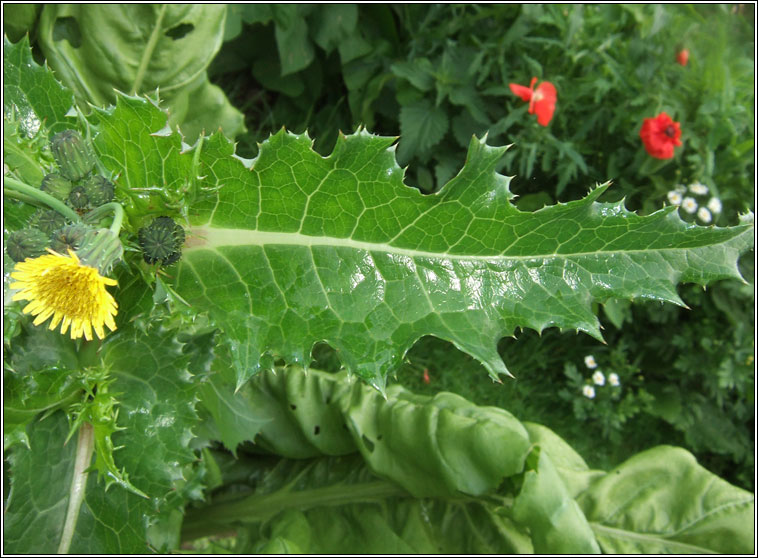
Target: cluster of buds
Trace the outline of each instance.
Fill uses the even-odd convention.
[[[113,200],[115,187],[112,182],[104,177],[93,173],[97,160],[92,149],[76,130],[64,130],[51,138],[51,151],[58,167],[58,171],[45,176],[40,187],[41,190],[64,202],[69,206],[79,212],[84,212],[98,207]]]
[[[92,173],[97,161],[93,151],[76,130],[65,130],[52,137],[50,147],[59,171],[47,174],[40,185],[40,190],[80,212],[99,207],[112,201],[114,197],[114,186],[110,180]],[[15,262],[21,262],[29,258],[36,258],[46,253],[48,248],[64,255],[70,250],[76,251],[81,247],[86,235],[95,230],[88,226],[80,223],[71,223],[64,215],[53,209],[38,209],[32,216],[28,227],[11,233],[7,236],[6,249],[8,254]]]

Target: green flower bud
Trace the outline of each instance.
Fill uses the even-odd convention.
[[[142,250],[144,260],[149,264],[159,263],[163,265],[169,265],[178,261],[181,256],[181,248],[185,239],[184,229],[170,218],[164,216],[156,219],[149,225],[140,229],[138,233],[139,243]]]
[[[73,186],[71,182],[58,173],[51,173],[46,175],[42,181],[40,188],[43,191],[62,201],[65,201],[69,195]]]
[[[71,191],[67,199],[67,204],[71,207],[77,210],[83,210],[87,209],[91,207],[89,201],[85,188],[82,186],[75,186]]]
[[[113,200],[114,198],[114,186],[111,181],[99,175],[92,175],[83,181],[82,186],[89,202],[90,206],[94,207],[98,207]]]
[[[33,215],[29,223],[34,227],[38,228],[48,236],[52,234],[57,230],[66,225],[67,222],[65,217],[56,211],[51,209],[38,209]]]
[[[80,246],[85,236],[91,229],[85,225],[79,224],[72,224],[61,228],[53,234],[51,242],[51,249],[61,254],[66,255],[69,249],[76,251]]]
[[[16,262],[21,262],[28,258],[35,258],[44,254],[49,243],[48,235],[36,228],[17,230],[9,234],[6,241],[6,249],[9,256]]]
[[[95,156],[91,148],[77,131],[73,130],[66,130],[55,134],[51,140],[51,150],[54,158],[60,169],[62,175],[67,178],[74,181],[79,180],[88,175],[93,168],[96,162]]]

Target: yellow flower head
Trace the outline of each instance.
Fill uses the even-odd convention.
[[[13,289],[22,289],[13,296],[12,300],[30,300],[22,311],[35,316],[34,325],[39,325],[52,316],[49,329],[54,330],[61,321],[61,334],[65,334],[70,326],[70,338],[75,339],[84,336],[88,341],[92,339],[92,328],[100,339],[105,338],[104,325],[112,331],[117,329],[113,318],[117,312],[117,304],[111,294],[105,289],[105,285],[117,285],[115,280],[101,276],[98,269],[83,264],[75,252],[69,250],[67,257],[50,250],[51,253],[17,263],[11,277],[17,280],[9,286]]]

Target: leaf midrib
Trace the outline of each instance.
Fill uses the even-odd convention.
[[[492,255],[479,255],[455,254],[444,252],[431,252],[398,247],[389,244],[360,241],[354,239],[323,236],[312,236],[294,232],[276,232],[245,229],[235,229],[201,226],[197,226],[190,229],[184,251],[185,255],[200,250],[216,251],[220,247],[287,245],[314,247],[319,246],[348,248],[370,252],[384,252],[414,258],[441,258],[457,260],[492,261],[510,260],[525,261],[543,259],[569,259],[578,257],[614,254],[648,254],[652,252],[677,252],[698,249],[698,246],[632,249],[600,250],[585,252],[533,254],[523,256],[502,254]],[[740,231],[736,235],[724,240],[721,244],[729,242],[745,231]]]
[[[683,552],[699,554],[713,554],[718,552],[714,550],[695,545],[684,543],[667,538],[665,534],[654,534],[638,533],[622,529],[614,528],[593,522],[589,522],[591,527],[596,534],[601,534],[611,538],[635,540],[645,543],[653,543],[665,546],[672,549],[677,549]]]

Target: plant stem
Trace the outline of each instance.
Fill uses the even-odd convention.
[[[101,218],[102,215],[109,211],[113,210],[114,217],[110,229],[115,235],[119,234],[122,225],[124,212],[122,206],[116,202],[110,202],[94,209],[85,215],[85,221],[89,222],[93,222]]]
[[[216,533],[228,531],[230,524],[256,522],[271,518],[286,509],[298,509],[302,510],[314,507],[343,505],[355,503],[383,500],[390,497],[401,497],[409,495],[405,490],[393,483],[385,481],[375,481],[360,485],[318,488],[296,492],[282,491],[261,495],[253,495],[231,502],[222,502],[188,511],[183,524],[181,537],[183,541],[191,540]]]
[[[136,74],[130,94],[135,96],[141,87],[148,65],[157,44],[158,39],[162,32],[162,20],[168,7],[163,3],[160,7],[156,23],[146,46]]]
[[[4,178],[4,194],[19,199],[24,199],[16,194],[22,194],[23,196],[30,197],[44,204],[57,211],[73,222],[78,222],[81,220],[78,214],[59,200],[48,194],[13,178],[6,176]]]
[[[80,508],[84,498],[88,474],[87,470],[90,464],[94,448],[94,431],[92,425],[86,422],[81,425],[78,438],[73,475],[69,495],[69,501],[60,542],[57,553],[62,554],[68,553],[73,537],[78,518]]]

